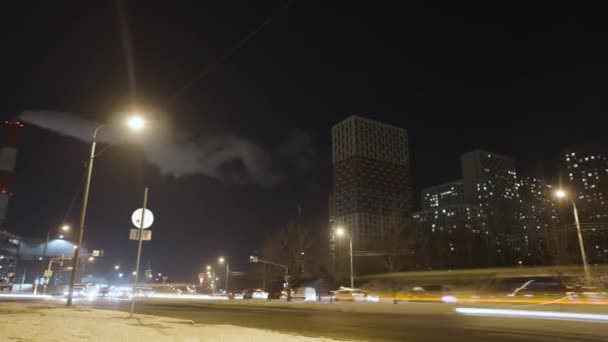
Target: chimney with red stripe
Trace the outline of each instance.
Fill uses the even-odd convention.
[[[15,168],[17,157],[17,146],[20,140],[22,126],[24,125],[16,119],[14,120],[5,121],[0,124],[0,228],[2,228],[5,220],[9,198],[12,194],[13,174]]]

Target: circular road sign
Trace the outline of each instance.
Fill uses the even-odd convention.
[[[133,212],[131,219],[133,224],[136,228],[141,228],[142,211],[141,207]],[[146,209],[145,208],[145,212],[143,220],[143,229],[145,229],[149,228],[152,224],[154,220],[154,216],[150,210]]]

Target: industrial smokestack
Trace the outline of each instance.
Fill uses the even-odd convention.
[[[12,120],[10,121],[5,121],[0,124],[0,228],[3,227],[6,216],[9,198],[12,194],[12,188],[14,177],[14,171],[16,163],[18,150],[17,147],[20,140],[23,124],[18,120]]]

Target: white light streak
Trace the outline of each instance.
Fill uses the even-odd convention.
[[[525,310],[501,309],[469,308],[455,308],[456,312],[466,315],[479,316],[508,317],[538,319],[575,321],[604,323],[608,322],[608,315],[603,314],[581,313],[573,313],[549,311]]]

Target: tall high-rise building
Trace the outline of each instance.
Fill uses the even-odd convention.
[[[410,163],[407,130],[358,116],[352,116],[332,127],[332,133],[334,224],[344,226],[350,233],[356,248],[372,249],[377,241],[382,238],[382,227],[385,219],[395,214],[408,216],[412,208],[412,198],[410,172]]]
[[[569,191],[575,195],[575,199],[579,209],[581,220],[589,222],[604,221],[608,221],[608,152],[601,149],[600,145],[596,143],[570,147],[563,152],[561,169],[564,175],[563,180]]]
[[[494,198],[501,198],[509,199],[513,197],[516,192],[516,165],[513,159],[493,153],[478,149],[461,155],[461,162],[465,202],[470,203],[475,203],[488,200]]]
[[[608,152],[598,143],[591,143],[571,147],[564,150],[561,159],[562,179],[564,187],[568,190],[577,206],[588,256],[591,262],[608,262]]]
[[[431,209],[441,207],[448,205],[460,204],[464,203],[464,197],[463,180],[456,180],[458,181],[449,182],[423,189],[421,192],[421,204],[423,210]]]
[[[518,216],[518,224],[520,235],[518,241],[514,244],[515,249],[518,253],[517,258],[527,264],[542,264],[559,262],[562,260],[560,246],[556,243],[557,235],[559,232],[559,220],[558,203],[554,197],[555,189],[544,180],[535,177],[525,176],[518,176],[518,189],[520,205]]]

